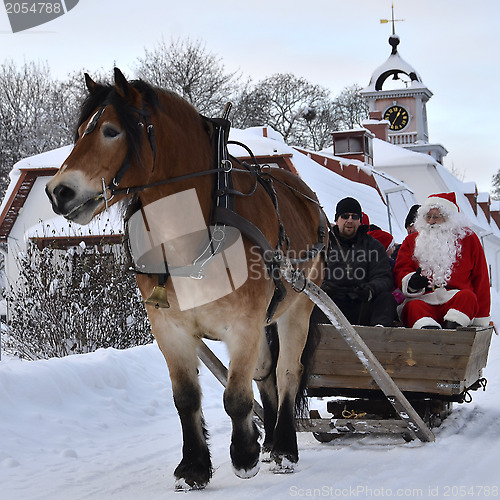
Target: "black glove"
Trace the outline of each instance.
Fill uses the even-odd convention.
[[[408,283],[408,288],[409,288],[413,290],[420,290],[423,288],[427,287],[429,283],[429,281],[427,277],[421,275],[421,269],[420,266],[409,280]]]
[[[369,285],[363,283],[359,285],[354,288],[354,291],[358,299],[364,302],[367,302],[371,300],[372,296],[372,291]]]

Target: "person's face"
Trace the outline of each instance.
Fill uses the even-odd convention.
[[[444,223],[446,219],[447,218],[443,215],[442,215],[439,208],[431,208],[425,216],[425,219],[427,223],[431,225]]]
[[[361,224],[361,219],[359,215],[360,214],[346,213],[339,216],[336,222],[339,230],[339,234],[343,237],[347,239],[354,237],[358,229]]]

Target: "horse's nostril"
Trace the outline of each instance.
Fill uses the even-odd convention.
[[[57,186],[56,187],[53,192],[54,196],[59,203],[64,203],[69,201],[73,199],[74,198],[76,193],[73,189],[61,184]]]

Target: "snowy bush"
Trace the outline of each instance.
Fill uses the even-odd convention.
[[[85,248],[85,244],[62,251],[50,246],[39,250],[36,244],[30,243],[27,252],[18,254],[20,276],[18,281],[8,294],[9,314],[7,334],[3,336],[3,348],[8,352],[26,359],[61,357],[65,355],[90,352],[102,347],[126,348],[151,342],[152,337],[144,306],[137,288],[134,275],[126,272],[120,245]]]

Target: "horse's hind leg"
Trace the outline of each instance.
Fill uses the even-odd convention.
[[[172,384],[174,402],[180,418],[183,437],[182,459],[174,472],[177,490],[203,489],[207,484],[212,476],[211,459],[207,443],[205,426],[201,406],[201,390],[198,379],[198,366],[197,347],[200,339],[195,338],[181,329],[175,328],[174,324],[169,324],[167,329],[164,324],[161,335],[155,334],[160,348],[167,362]],[[153,332],[155,326],[152,320]]]
[[[270,462],[273,443],[274,429],[276,425],[278,405],[278,398],[276,384],[276,365],[279,348],[279,342],[277,332],[277,325],[274,323],[266,327],[265,331],[265,335],[261,343],[260,350],[259,359],[254,377],[258,387],[264,412],[264,438],[261,457],[262,462]]]
[[[227,342],[230,358],[227,384],[224,393],[224,407],[232,422],[232,431],[230,452],[234,473],[241,478],[249,478],[256,475],[260,467],[259,463],[260,447],[258,441],[259,433],[253,420],[253,404],[254,398],[252,384],[252,379],[256,363],[261,335],[259,326],[252,327],[248,323],[236,326]]]

